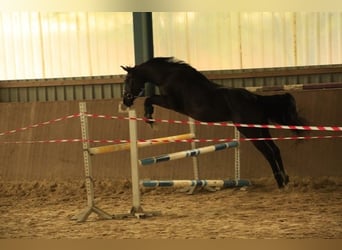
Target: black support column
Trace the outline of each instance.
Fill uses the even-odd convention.
[[[134,43],[135,63],[136,65],[141,63],[149,59],[153,58],[154,54],[153,47],[153,35],[152,16],[152,12],[133,12],[134,38]],[[149,83],[145,84],[145,96],[150,96],[155,94],[155,90],[154,86]]]

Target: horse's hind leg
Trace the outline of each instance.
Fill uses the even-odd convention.
[[[289,178],[285,172],[282,161],[280,151],[273,141],[262,140],[258,141],[251,141],[254,145],[263,155],[269,163],[272,169],[274,177],[277,183],[279,188],[282,188],[289,182]],[[269,138],[270,136],[269,132],[265,129],[243,128],[239,128],[240,132],[248,138]]]
[[[269,141],[253,141],[254,146],[262,153],[271,166],[273,173],[275,179],[277,183],[279,188],[282,188],[288,183],[289,179],[285,172],[283,167],[279,149],[274,143],[269,143]]]
[[[275,141],[266,141],[266,142],[272,149],[274,151],[275,159],[278,165],[279,169],[279,174],[283,175],[284,183],[284,185],[287,185],[289,181],[289,177],[286,172],[284,167],[283,164],[280,151],[279,149],[274,142]],[[270,136],[271,135],[267,136],[270,137]]]

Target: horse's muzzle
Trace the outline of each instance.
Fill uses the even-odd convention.
[[[123,104],[128,107],[131,107],[133,105],[135,98],[132,94],[128,93],[125,93],[123,99]]]

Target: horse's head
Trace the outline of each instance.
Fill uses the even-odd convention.
[[[128,107],[132,106],[136,98],[142,96],[144,93],[144,84],[145,84],[144,80],[140,79],[135,73],[135,68],[130,67],[126,66],[121,66],[121,68],[125,70],[127,73],[126,78],[124,84],[123,103]]]

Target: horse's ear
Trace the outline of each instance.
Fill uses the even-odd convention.
[[[126,66],[122,66],[121,64],[121,68],[127,72],[130,72],[132,69],[132,67]]]

